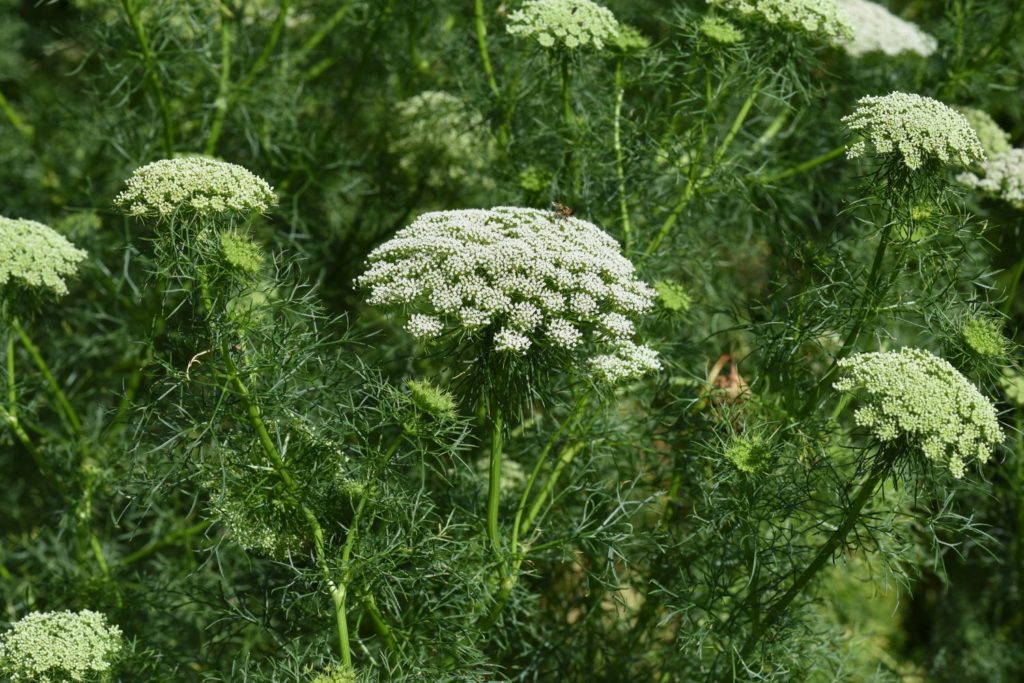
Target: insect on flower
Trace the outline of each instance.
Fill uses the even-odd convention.
[[[557,214],[561,218],[567,218],[572,217],[575,213],[573,209],[555,200],[553,200],[551,204],[553,212]]]

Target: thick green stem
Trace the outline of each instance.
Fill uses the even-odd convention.
[[[762,184],[766,184],[774,182],[807,172],[844,154],[847,149],[846,145],[841,145],[823,154],[784,170],[766,175],[756,179]]]
[[[624,246],[624,251],[629,254],[631,247],[632,233],[627,199],[624,166],[624,157],[621,136],[621,125],[624,94],[623,73],[623,59],[618,58],[615,65],[615,98],[613,140],[616,162],[620,215]]]
[[[879,454],[875,463],[867,476],[864,480],[846,512],[840,525],[831,535],[815,556],[809,565],[804,569],[790,588],[779,600],[775,602],[765,615],[755,626],[741,653],[742,658],[747,658],[754,650],[761,638],[785,612],[796,597],[831,559],[836,551],[860,519],[860,513],[867,502],[874,494],[889,468],[888,460]]]
[[[29,143],[33,142],[35,138],[34,128],[23,119],[9,103],[5,96],[0,91],[0,113],[2,111],[12,125]]]
[[[155,59],[144,27],[135,4],[134,0],[122,0],[122,5],[138,42],[143,57],[143,61],[149,86],[157,102],[163,125],[163,142],[165,156],[169,158],[174,156],[175,146],[173,120],[162,83],[157,73]]]
[[[354,7],[354,0],[349,0],[336,10],[334,14],[308,39],[302,45],[295,54],[295,60],[297,64],[301,64],[308,56],[344,19],[348,13]]]
[[[212,520],[204,520],[191,526],[174,532],[159,540],[149,544],[125,556],[117,563],[116,568],[122,568],[135,563],[148,557],[165,548],[173,546],[183,539],[190,538],[208,529],[212,524]]]
[[[48,483],[60,492],[61,488],[50,466],[38,451],[18,418],[17,399],[15,373],[14,334],[8,334],[6,346],[6,361],[7,407],[0,406],[0,420],[10,426],[18,441],[29,454]]]
[[[499,529],[499,511],[500,503],[503,445],[503,415],[501,409],[497,407],[494,410],[491,435],[491,441],[488,496],[487,517],[487,532],[492,548],[499,562],[499,566],[504,567],[504,559]]]
[[[697,176],[691,176],[678,200],[656,236],[648,245],[644,252],[645,256],[650,256],[655,252],[665,238],[671,233],[679,218],[694,196],[702,183],[711,175],[721,162],[744,123],[761,91],[761,81],[755,84],[740,108],[730,128],[716,150],[710,164]]]
[[[489,54],[487,42],[487,32],[486,23],[484,17],[484,11],[483,0],[475,0],[474,4],[475,26],[477,41],[484,71],[488,84],[495,98],[500,100],[500,90],[497,83]]]
[[[1006,299],[1003,304],[1002,311],[1004,315],[1008,316],[1011,314],[1018,286],[1024,271],[1024,259],[1021,259],[1014,268],[1011,275],[1009,285],[1006,290]]]
[[[220,136],[229,106],[230,86],[230,71],[232,55],[232,46],[233,36],[232,27],[227,17],[222,14],[220,18],[221,56],[220,72],[214,118],[204,151],[208,155],[213,155]]]
[[[578,143],[578,121],[573,107],[571,95],[571,83],[570,64],[567,56],[562,56],[560,68],[561,78],[561,91],[563,115],[563,119],[568,132],[568,143],[565,156],[566,164],[570,174],[572,191],[571,201],[575,201],[580,196],[582,180],[578,154],[575,149]]]
[[[40,350],[33,342],[17,318],[11,319],[11,325],[16,332],[22,344],[45,380],[58,405],[58,410],[66,424],[76,437],[84,439],[84,432],[81,420],[54,376],[48,365],[42,357]]]

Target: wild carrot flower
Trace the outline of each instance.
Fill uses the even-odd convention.
[[[944,164],[955,163],[965,167],[986,157],[977,135],[964,116],[950,107],[934,99],[914,94],[894,92],[884,96],[866,96],[861,98],[855,111],[841,119],[851,131],[863,134],[867,139],[849,146],[847,158],[865,156],[869,141],[878,155],[898,154],[908,169],[917,170],[928,160],[936,160]]]
[[[609,381],[640,375],[659,367],[657,353],[633,342],[634,323],[631,318],[649,311],[656,292],[636,277],[633,265],[621,255],[616,241],[590,222],[548,211],[525,208],[501,207],[492,209],[433,212],[425,214],[369,255],[367,272],[357,280],[357,286],[369,291],[369,304],[401,309],[410,313],[406,329],[418,338],[427,339],[453,331],[492,346],[493,350],[521,357],[536,345],[564,351],[588,352],[590,369]]]
[[[948,362],[924,350],[905,347],[899,351],[856,354],[839,362],[843,376],[833,384],[837,391],[847,393],[864,392],[866,403],[855,411],[854,418],[857,424],[868,429],[882,443],[902,438],[919,447],[927,459],[945,465],[957,479],[964,474],[967,463],[973,460],[984,463],[990,459],[993,447],[1003,441],[1003,432],[998,422],[994,405]]]
[[[545,48],[551,48],[559,44],[569,50],[590,45],[599,50],[604,49],[605,45],[613,42],[620,32],[620,26],[611,11],[589,0],[526,0],[522,7],[509,15],[508,33],[514,36],[532,38]]]
[[[700,32],[705,36],[718,43],[725,45],[732,45],[743,41],[744,35],[742,31],[730,22],[722,17],[712,16],[704,16],[699,28]]]
[[[883,6],[869,0],[838,0],[839,8],[852,30],[852,36],[842,42],[843,49],[852,56],[859,57],[872,52],[881,52],[887,55],[894,56],[907,52],[915,53],[923,57],[927,57],[934,53],[937,47],[936,39],[923,31],[915,24],[904,20],[891,13]]]
[[[263,213],[276,202],[276,196],[267,182],[240,166],[202,156],[189,156],[156,161],[136,169],[126,182],[126,187],[115,199],[115,203],[132,216],[155,216],[164,218],[178,212],[204,216],[229,213],[240,214]]]
[[[1008,339],[1003,335],[1000,324],[993,319],[981,316],[967,318],[962,326],[961,332],[964,339],[973,351],[981,356],[998,357],[1005,355],[1008,349]]]
[[[105,674],[110,668],[114,658],[122,648],[122,632],[116,625],[108,625],[105,615],[89,610],[78,612],[65,611],[55,612],[32,612],[16,622],[9,631],[0,636],[0,672],[7,674],[9,681],[31,683],[55,683],[65,681],[81,681]]]
[[[959,175],[958,181],[970,188],[976,189],[1005,201],[1019,209],[1024,209],[1024,149],[1014,148],[1007,152],[996,155],[981,163],[977,172],[966,172]]]
[[[65,278],[75,274],[79,265],[87,256],[86,252],[77,248],[61,235],[48,226],[27,219],[11,219],[0,216],[0,291],[10,283],[45,288],[60,296],[68,292]]]
[[[707,0],[709,4],[720,7],[730,12],[755,20],[763,21],[772,26],[802,32],[829,42],[836,42],[849,36],[850,29],[836,5],[834,0]]]

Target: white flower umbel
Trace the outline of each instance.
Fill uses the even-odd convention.
[[[455,330],[482,342],[490,340],[495,351],[521,356],[537,346],[589,354],[588,367],[608,382],[638,376],[660,367],[656,352],[634,342],[634,318],[649,311],[657,293],[636,277],[633,264],[621,255],[617,242],[592,223],[576,218],[530,208],[501,207],[488,210],[462,210],[427,213],[370,254],[366,273],[357,279],[357,286],[368,291],[369,304],[409,311],[407,328],[415,337],[428,338]]]
[[[851,36],[851,31],[834,0],[706,0],[710,4],[753,20],[761,20],[772,26],[806,33],[830,43],[838,42]]]
[[[851,131],[863,135],[866,139],[851,145],[847,152],[848,159],[866,155],[869,140],[877,155],[898,154],[908,169],[917,171],[927,160],[936,160],[942,163],[967,166],[986,157],[977,135],[965,117],[954,109],[934,99],[914,94],[895,92],[884,96],[866,96],[861,98],[855,111],[841,119]]]
[[[852,30],[852,37],[842,42],[843,49],[852,56],[859,57],[872,52],[879,52],[892,56],[908,52],[927,57],[934,53],[937,47],[937,40],[923,31],[915,24],[899,18],[883,6],[869,0],[838,0],[840,10]]]
[[[545,48],[560,46],[570,49],[589,46],[602,50],[617,37],[621,28],[611,11],[589,0],[526,0],[522,7],[509,15],[508,33],[514,36],[532,38]]]
[[[974,460],[983,463],[990,459],[993,447],[1004,439],[993,404],[948,362],[924,350],[905,347],[899,351],[856,354],[838,362],[843,376],[833,385],[838,391],[851,393],[862,391],[866,396],[865,404],[855,411],[857,425],[868,428],[882,443],[904,437],[918,447],[929,460],[945,465],[957,479],[964,474],[967,463]]]
[[[48,289],[59,296],[68,292],[65,278],[75,274],[79,265],[87,256],[86,252],[77,248],[61,235],[47,226],[31,220],[0,217],[0,292],[10,283]]]
[[[181,212],[204,216],[229,213],[238,214],[263,213],[276,202],[276,196],[267,182],[241,166],[199,156],[190,156],[153,162],[135,170],[126,183],[126,187],[115,199],[115,203],[131,216],[148,216],[165,217]]]
[[[122,648],[122,632],[116,625],[108,625],[105,615],[89,610],[78,612],[32,612],[16,622],[9,631],[0,636],[0,673],[7,674],[5,680],[21,683],[54,683],[66,681],[96,680],[108,673],[113,659]]]
[[[969,187],[976,189],[1005,201],[1019,209],[1024,209],[1024,149],[1015,148],[1007,152],[996,155],[980,164],[979,172],[966,172],[958,176],[958,181]]]
[[[495,149],[494,141],[483,117],[469,107],[461,98],[445,92],[426,91],[396,104],[397,132],[389,147],[390,152],[399,157],[399,164],[404,171],[435,189],[449,188],[464,189],[468,186],[491,187],[494,183],[488,175]]]

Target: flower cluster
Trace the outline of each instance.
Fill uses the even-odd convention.
[[[542,47],[551,48],[559,43],[567,49],[590,45],[599,50],[604,49],[605,45],[614,41],[620,31],[620,27],[614,15],[607,9],[589,0],[526,0],[522,7],[509,15],[508,33],[514,36],[534,38]]]
[[[357,286],[369,291],[369,304],[403,308],[411,313],[406,328],[417,338],[431,338],[453,329],[490,341],[496,351],[522,356],[536,343],[570,352],[586,345],[601,352],[588,360],[593,371],[608,381],[637,376],[660,367],[655,351],[633,342],[634,324],[630,317],[649,311],[656,292],[636,278],[633,265],[621,255],[616,241],[590,222],[548,211],[501,206],[495,209],[446,211],[425,214],[370,254],[368,271],[357,280]]]
[[[241,214],[262,213],[276,202],[276,196],[267,182],[240,166],[201,156],[192,156],[156,161],[136,169],[126,183],[126,187],[115,199],[115,203],[132,216],[151,216],[166,217],[177,212],[184,212],[202,216],[229,213]]]
[[[929,460],[944,463],[956,478],[962,477],[968,461],[987,462],[991,456],[993,447],[1003,440],[994,405],[948,362],[924,350],[905,348],[899,351],[857,354],[838,363],[844,375],[833,386],[840,392],[864,391],[870,400],[855,412],[855,423],[869,429],[880,441],[887,442],[904,436],[918,446]]]
[[[494,185],[487,173],[494,155],[495,145],[483,117],[468,107],[464,101],[453,94],[437,91],[426,91],[396,104],[397,134],[389,146],[389,151],[398,157],[400,167],[412,177],[434,189],[441,189],[475,184],[486,188]]]
[[[985,152],[990,157],[1010,151],[1012,147],[1009,134],[985,111],[969,107],[960,107],[959,111],[963,114],[977,134]]]
[[[804,32],[828,42],[835,42],[848,38],[851,34],[850,28],[846,23],[834,0],[707,0],[709,4],[721,7],[728,11],[751,18],[762,20],[773,26]]]
[[[965,341],[974,352],[982,356],[997,357],[1003,356],[1008,350],[1008,341],[1002,332],[1001,325],[995,320],[980,316],[968,318],[963,324],[961,332]]]
[[[852,36],[842,43],[844,50],[852,56],[859,57],[872,52],[881,52],[887,55],[894,56],[907,52],[915,53],[926,58],[937,50],[937,42],[935,38],[921,30],[917,25],[897,17],[883,6],[869,0],[838,0],[840,9],[852,31]]]
[[[78,612],[32,612],[16,622],[9,631],[0,636],[0,672],[9,676],[5,680],[29,683],[56,683],[60,681],[82,681],[87,676],[99,676],[110,670],[113,659],[122,648],[122,632],[116,625],[108,625],[105,615],[89,610]]]
[[[0,289],[12,281],[33,287],[45,287],[60,296],[68,292],[65,278],[76,273],[78,264],[86,258],[86,252],[77,248],[61,235],[47,226],[31,220],[0,217]]]
[[[725,456],[738,470],[751,474],[764,470],[770,464],[772,457],[772,451],[771,444],[762,437],[757,435],[751,436],[736,436],[726,449]]]
[[[743,41],[744,35],[742,31],[726,19],[720,17],[708,15],[704,17],[700,25],[699,29],[702,34],[708,38],[718,43],[725,45],[735,44]]]
[[[1009,151],[995,156],[981,163],[980,172],[966,172],[958,176],[958,181],[969,187],[983,191],[1004,200],[1019,209],[1024,209],[1024,149],[1014,148]]]
[[[945,163],[955,162],[965,167],[986,157],[977,135],[963,115],[939,101],[926,97],[897,91],[885,96],[866,96],[861,98],[855,111],[841,119],[850,130],[864,135],[868,138],[851,145],[847,152],[847,158],[856,158],[866,154],[869,140],[877,154],[884,155],[899,153],[905,166],[912,170],[920,169],[927,160],[933,159]]]

